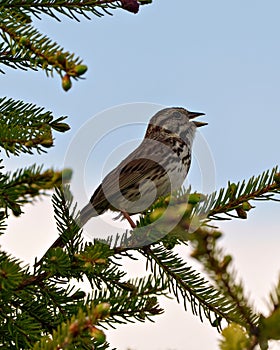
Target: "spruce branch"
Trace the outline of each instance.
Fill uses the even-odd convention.
[[[191,256],[200,262],[203,266],[208,275],[215,283],[215,287],[235,305],[235,308],[241,316],[237,323],[246,328],[249,333],[255,335],[259,316],[253,311],[254,309],[244,294],[243,284],[236,281],[236,271],[231,267],[232,257],[224,254],[222,249],[217,246],[217,240],[221,237],[221,233],[217,231],[206,229],[204,228],[190,234],[189,239],[194,249]]]
[[[251,201],[264,200],[280,201],[278,197],[280,193],[280,174],[277,166],[271,170],[267,170],[260,175],[238,183],[229,183],[227,188],[223,188],[219,191],[206,196],[197,192],[191,193],[191,188],[178,191],[170,196],[160,198],[144,213],[140,217],[137,227],[149,226],[154,223],[164,214],[167,207],[171,207],[160,228],[164,229],[165,223],[168,224],[175,222],[173,233],[177,231],[181,234],[182,241],[188,239],[187,232],[191,232],[196,228],[202,225],[210,225],[211,220],[229,220],[232,218],[247,218],[247,213],[254,208],[250,203]],[[134,235],[134,239],[138,238],[136,234],[138,229],[136,228]],[[125,242],[129,243],[132,239],[128,237]],[[148,228],[146,234],[151,234]],[[160,240],[160,233],[158,237]]]
[[[107,302],[111,304],[110,315],[102,324],[103,327],[109,326],[115,329],[115,324],[120,324],[133,323],[137,321],[143,322],[147,320],[153,321],[152,317],[163,313],[163,309],[160,308],[155,295],[162,295],[162,288],[166,287],[158,278],[156,282],[150,275],[148,279],[144,278],[132,280],[123,284],[122,288],[106,289],[94,289],[91,295],[86,299],[86,304],[92,301],[98,302]]]
[[[258,343],[261,347],[261,349],[267,349],[267,342],[270,340],[280,340],[280,326],[279,328],[280,322],[280,278],[278,278],[278,282],[274,289],[270,294],[270,311],[269,315],[265,317],[265,316],[261,315],[259,325],[257,336]]]
[[[242,290],[238,290],[241,286],[231,284],[232,280],[223,276],[221,284],[217,284],[219,290],[214,289],[195,272],[188,267],[177,255],[172,253],[160,243],[140,249],[152,266],[155,281],[157,275],[159,280],[165,281],[166,285],[161,287],[163,293],[168,285],[179,301],[179,295],[183,296],[184,304],[190,302],[193,312],[201,317],[203,312],[212,325],[219,328],[222,319],[232,322],[238,323],[247,328],[251,336],[251,344],[256,344],[255,335],[258,329],[256,324],[257,318],[247,307],[246,300],[240,297]],[[150,293],[161,292],[157,281],[151,290],[146,288],[141,290],[134,286],[138,283],[134,281],[123,281],[124,274],[120,273],[119,278],[117,269],[110,269],[112,264],[111,258],[112,254],[122,254],[121,250],[110,249],[108,245],[103,242],[95,241],[93,245],[89,244],[84,246],[80,244],[75,250],[69,253],[73,264],[71,268],[76,268],[79,272],[76,277],[83,273],[93,280],[98,277],[100,281],[98,288],[106,287],[109,294],[99,295],[103,302],[111,302],[111,315],[105,323],[111,326],[115,323],[123,323],[143,320],[161,312],[158,308],[156,300]],[[64,232],[65,228],[71,229],[75,215],[75,205],[73,210],[69,210],[74,203],[70,193],[64,190],[58,188],[54,202],[57,206],[57,217]],[[217,250],[209,259],[209,267],[216,271],[220,270],[220,274],[227,272],[221,265],[223,253]],[[213,245],[213,237],[207,233],[208,245],[201,247],[209,251],[209,246]],[[199,238],[205,236],[205,232],[200,231]],[[72,240],[76,237],[69,235],[68,240]],[[225,258],[222,262],[227,266],[228,262]],[[274,174],[274,180],[278,181],[277,174]],[[190,199],[195,209],[194,198]],[[85,271],[90,268],[90,275]],[[107,253],[102,257],[101,251]],[[74,277],[73,270],[70,274]],[[106,274],[106,279],[101,275]],[[120,305],[125,305],[121,309]],[[239,299],[234,298],[238,295]],[[92,287],[98,284],[94,283]],[[217,234],[214,238],[218,238]]]
[[[89,14],[92,14],[100,17],[105,14],[112,15],[110,11],[118,8],[122,8],[130,12],[137,13],[139,9],[139,5],[144,5],[152,2],[152,0],[145,1],[127,0],[122,0],[118,1],[114,0],[67,0],[69,1],[61,0],[30,0],[26,1],[18,0],[10,0],[3,4],[4,8],[24,10],[29,12],[39,18],[41,14],[47,15],[60,21],[58,14],[64,15],[71,19],[78,21],[80,16],[90,19]]]
[[[133,13],[137,13],[140,5],[151,3],[151,0],[146,1],[126,0],[115,1],[81,0],[71,0],[67,1],[57,0],[28,0],[23,2],[22,0],[3,0],[0,6],[0,14],[2,19],[0,22],[0,35],[2,39],[0,43],[0,63],[15,69],[18,68],[25,70],[30,69],[35,70],[40,69],[45,71],[47,76],[56,73],[61,77],[62,87],[66,92],[72,87],[72,80],[80,79],[83,74],[87,71],[87,66],[83,64],[79,57],[75,58],[73,54],[63,50],[56,42],[52,42],[48,37],[38,32],[32,25],[32,19],[30,15],[34,15],[40,19],[40,15],[43,14],[50,16],[60,21],[57,14],[61,14],[78,21],[80,15],[90,20],[89,13],[100,16],[104,13],[111,14],[108,10],[111,9],[122,8]],[[1,68],[0,73],[5,73]]]
[[[7,174],[0,173],[0,208],[4,209],[1,213],[3,221],[7,216],[8,209],[10,209],[16,217],[22,213],[21,207],[25,204],[31,202],[34,198],[42,195],[46,195],[46,191],[52,189],[56,186],[60,185],[63,181],[68,181],[71,177],[71,172],[68,168],[63,171],[55,171],[51,169],[43,171],[43,166],[38,166],[34,165],[27,168],[19,169],[13,173],[8,172]]]
[[[96,285],[97,288],[105,287],[111,290],[115,288],[123,288],[124,284],[123,279],[125,275],[125,272],[121,271],[116,263],[112,260],[113,254],[113,250],[106,244],[95,239],[93,244],[87,243],[83,249],[79,253],[75,254],[75,260],[74,264],[76,268],[79,267],[83,272],[89,281],[93,289]]]
[[[83,344],[83,349],[104,349],[108,348],[108,343],[106,343],[106,337],[103,331],[96,326],[100,320],[103,320],[110,315],[110,305],[107,303],[101,303],[97,305],[92,304],[86,308],[86,311],[80,309],[77,314],[73,316],[68,320],[57,327],[57,329],[52,333],[51,338],[49,335],[42,338],[41,341],[36,343],[32,349],[37,350],[66,349],[78,349],[80,344]]]
[[[45,71],[47,75],[51,75],[55,72],[62,78],[62,87],[67,91],[71,86],[71,78],[78,80],[86,72],[87,68],[78,57],[76,59],[73,54],[65,51],[56,43],[51,41],[48,37],[41,34],[31,25],[29,17],[25,16],[20,10],[0,9],[3,19],[0,23],[1,36],[4,44],[1,45],[0,62],[1,63],[13,68],[20,68],[26,70],[27,68],[35,70],[39,68]]]
[[[110,302],[112,308],[111,315],[107,322],[111,323],[120,323],[131,322],[135,319],[143,321],[151,316],[161,313],[162,311],[158,306],[154,296],[158,294],[164,295],[168,284],[160,278],[153,278],[150,276],[146,279],[139,279],[125,280],[126,273],[119,269],[119,263],[114,263],[115,252],[107,243],[99,240],[95,240],[91,243],[82,244],[81,237],[81,231],[78,225],[78,214],[76,214],[76,205],[73,205],[73,199],[68,186],[57,188],[53,196],[53,200],[55,215],[60,235],[58,240],[65,248],[67,252],[62,255],[63,252],[61,248],[50,248],[48,251],[37,265],[39,276],[43,276],[46,272],[51,280],[55,277],[58,281],[62,278],[75,278],[78,280],[85,276],[90,283],[93,290],[95,290],[94,295],[87,299],[103,302]],[[97,291],[102,291],[100,296]]]
[[[99,240],[94,240],[93,243],[87,243],[83,244],[79,224],[78,214],[76,214],[76,205],[73,206],[73,198],[69,190],[69,186],[57,188],[53,198],[54,211],[60,235],[56,241],[49,249],[42,259],[34,265],[37,267],[40,266],[40,271],[45,270],[53,276],[62,277],[81,276],[81,273],[85,275],[90,283],[92,288],[96,287],[99,288],[105,287],[111,290],[118,288],[125,289],[130,288],[131,283],[123,280],[125,273],[118,268],[119,263],[115,262],[116,251],[110,248],[109,243]],[[66,247],[66,252],[63,251],[61,247]]]
[[[35,262],[35,267],[41,265],[46,256],[50,254],[54,253],[54,248],[62,247],[66,246],[66,250],[71,257],[74,257],[74,254],[78,253],[82,245],[82,231],[79,225],[79,218],[78,220],[79,213],[76,212],[77,204],[73,205],[73,197],[70,191],[70,187],[64,183],[60,186],[55,188],[55,192],[52,197],[52,200],[59,236],[57,239],[43,256],[39,262]],[[60,254],[60,249],[56,251]]]
[[[27,286],[23,289],[21,287],[24,281],[29,279],[30,275],[28,269],[20,266],[20,262],[1,251],[0,254],[0,287],[1,311],[0,343],[8,346],[9,343],[12,348],[15,344],[19,348],[25,348],[31,346],[32,341],[38,340],[43,329],[51,330],[54,317],[50,315],[48,310],[43,306],[45,301],[42,297],[37,285]],[[30,294],[36,295],[36,298],[30,298]],[[49,318],[52,317],[52,321]]]
[[[267,200],[280,201],[276,196],[280,194],[280,185],[278,167],[276,167],[271,170],[267,170],[257,177],[252,177],[247,181],[243,181],[236,184],[229,182],[228,187],[219,191],[219,193],[214,193],[206,198],[203,204],[197,208],[196,215],[204,217],[206,216],[211,220],[220,220],[225,218],[220,214],[225,214],[230,217],[247,219],[247,212],[253,208],[248,201],[257,200]],[[231,214],[235,210],[236,215]]]
[[[30,103],[25,103],[21,101],[16,101],[12,99],[0,98],[0,148],[4,149],[7,155],[13,154],[17,156],[21,153],[27,153],[32,154],[35,149],[38,153],[47,151],[44,150],[53,146],[53,138],[52,131],[64,132],[70,129],[67,123],[62,122],[67,118],[63,116],[55,119],[50,111],[44,111],[44,108],[35,105]]]
[[[180,294],[183,299],[185,310],[187,307],[187,302],[191,303],[192,312],[200,317],[201,321],[203,321],[202,313],[204,313],[205,317],[210,321],[211,325],[220,329],[222,318],[229,322],[235,321],[240,319],[240,315],[231,300],[214,288],[200,276],[197,272],[193,270],[176,254],[171,251],[166,249],[161,245],[157,245],[156,247],[144,247],[141,251],[149,263],[155,276],[159,275],[169,281],[169,289],[172,290],[178,302]]]
[[[138,296],[131,293],[122,292],[122,298],[120,299],[114,304],[114,298],[110,298],[112,301],[112,310],[110,319],[108,319],[108,323],[111,327],[113,322],[120,324],[129,323],[127,322],[134,323],[136,319],[136,321],[144,322],[147,320],[153,322],[152,317],[161,314],[165,311],[159,307],[156,297],[149,297],[147,296],[139,298]]]
[[[105,13],[111,16],[110,10],[119,7],[117,1],[113,1],[81,0],[71,0],[67,1],[63,0],[53,1],[32,0],[24,3],[22,1],[14,0],[9,5],[13,8],[17,8],[27,10],[39,18],[41,14],[47,15],[59,21],[61,20],[57,16],[57,14],[61,14],[66,16],[71,19],[78,21],[80,21],[78,16],[82,16],[90,20],[89,13],[90,13],[99,17],[103,16]]]
[[[39,261],[35,261],[35,268],[39,267],[40,271],[44,270],[55,276],[68,278],[73,277],[80,278],[81,273],[85,275],[89,281],[92,287],[96,286],[101,289],[102,284],[111,287],[119,284],[121,279],[125,274],[117,269],[117,265],[112,262],[113,251],[108,245],[101,241],[96,240],[92,243],[83,244],[82,231],[79,225],[79,212],[76,211],[76,204],[73,204],[73,198],[68,185],[62,186],[56,188],[52,198],[53,205],[59,236]]]

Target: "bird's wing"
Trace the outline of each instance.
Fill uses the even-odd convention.
[[[133,159],[129,161],[125,160],[105,177],[102,183],[98,188],[93,195],[91,199],[91,203],[97,208],[101,205],[105,203],[105,200],[109,205],[110,199],[114,202],[117,198],[122,196],[129,192],[133,188],[135,188],[135,191],[139,190],[139,186],[142,181],[146,179],[149,180],[154,181],[155,177],[160,177],[166,175],[166,170],[157,163],[157,162],[150,159],[140,158],[142,159]]]
[[[128,190],[133,186],[139,186],[141,182],[146,179],[154,181],[156,177],[164,176],[166,174],[166,170],[154,160],[141,158],[143,159],[132,160],[121,169],[119,179],[119,184],[120,188],[124,193]]]

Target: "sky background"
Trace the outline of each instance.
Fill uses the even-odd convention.
[[[280,101],[279,96],[280,75],[279,64],[280,60],[279,23],[280,4],[278,0],[265,1],[253,0],[228,2],[220,1],[203,1],[189,2],[181,0],[166,1],[154,0],[153,4],[141,7],[139,14],[135,15],[121,10],[111,11],[115,16],[93,17],[91,21],[81,19],[80,23],[61,17],[61,23],[47,17],[33,21],[37,28],[68,50],[80,56],[89,67],[85,80],[74,83],[72,89],[66,93],[61,89],[59,77],[46,78],[44,72],[26,72],[7,69],[0,86],[1,95],[34,103],[52,111],[55,116],[67,115],[72,130],[65,134],[56,134],[56,146],[44,155],[5,159],[4,163],[8,170],[37,163],[60,169],[65,166],[73,168],[73,190],[83,206],[101,179],[103,172],[129,152],[143,135],[146,123],[154,111],[163,106],[182,106],[195,111],[203,111],[207,115],[202,119],[210,124],[201,129],[195,147],[199,155],[199,145],[204,142],[210,159],[209,176],[212,188],[217,189],[226,186],[228,180],[236,182],[258,174],[279,164]],[[225,233],[221,243],[234,257],[234,263],[256,307],[265,313],[268,293],[276,282],[280,270],[279,203],[255,202],[256,208],[250,212],[248,220],[236,220],[219,225]],[[150,350],[218,349],[217,334],[206,321],[202,324],[199,319],[193,316],[190,309],[186,312],[176,302],[161,299],[162,306],[166,308],[166,313],[155,319],[155,323],[137,324],[119,327],[116,331],[109,331],[108,340],[119,349]],[[53,211],[48,199],[26,207],[25,215],[19,218],[11,218],[8,232],[0,240],[4,249],[27,262],[34,262],[34,256],[42,254],[56,237],[55,223],[48,220]],[[202,180],[208,182],[207,172],[200,172],[200,159],[194,161],[188,180],[195,190],[201,190]],[[77,146],[87,148],[88,153],[81,170]],[[130,274],[145,273],[143,266],[139,263],[130,267]],[[125,127],[116,131],[108,121],[120,125],[122,107]],[[105,116],[101,124],[90,124],[99,113]],[[280,344],[273,344],[270,349],[280,349]],[[94,222],[92,227],[99,228],[99,222]],[[108,131],[101,129],[108,124]],[[189,264],[195,264],[189,257]]]

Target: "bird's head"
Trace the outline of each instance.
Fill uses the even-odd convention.
[[[204,122],[194,121],[192,119],[205,114],[200,112],[193,112],[189,111],[184,108],[180,107],[172,107],[163,109],[156,113],[151,119],[146,133],[146,137],[152,137],[160,132],[170,134],[176,135],[185,140],[188,138],[192,140],[194,136],[196,128],[206,125],[208,124]]]

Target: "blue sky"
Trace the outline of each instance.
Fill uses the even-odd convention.
[[[166,1],[154,0],[154,4],[141,7],[138,16],[119,10],[112,12],[115,16],[93,17],[91,21],[83,20],[79,23],[63,18],[62,24],[44,16],[42,21],[34,21],[37,27],[68,50],[77,53],[89,67],[85,81],[74,82],[72,89],[67,93],[61,90],[59,78],[46,78],[43,72],[26,72],[7,69],[0,86],[0,94],[44,106],[57,116],[68,115],[71,131],[64,135],[56,134],[56,146],[45,155],[4,160],[9,169],[37,162],[57,168],[65,166],[65,157],[81,127],[96,114],[119,105],[140,102],[149,105],[182,106],[195,111],[202,111],[207,114],[203,119],[210,125],[200,130],[211,152],[215,171],[215,185],[217,189],[226,185],[228,180],[235,181],[247,179],[279,164],[280,101],[279,97],[280,71],[279,17],[280,3],[276,0],[265,2],[257,0],[226,2],[220,0],[188,2],[181,0]],[[225,236],[223,243],[229,252],[233,253],[241,275],[247,283],[250,293],[261,303],[280,269],[280,262],[276,256],[279,245],[279,203],[259,203],[246,221],[231,222],[223,225]],[[202,349],[195,342],[196,331],[205,335],[207,349],[217,349],[216,334],[205,324],[178,309],[175,303],[155,326],[133,326],[129,328],[131,338],[114,333],[112,337],[121,350],[130,345],[136,349],[185,349],[186,341],[191,343],[190,350]],[[36,226],[34,220],[49,211],[47,202],[39,203],[34,207],[28,207],[26,217],[19,219],[11,219],[10,238],[4,238],[3,247],[28,261],[39,249],[42,253],[57,233],[47,221],[42,233],[40,218]],[[86,190],[92,191],[98,184],[102,162],[91,154],[86,177]],[[122,143],[141,138],[151,114],[142,114],[141,119],[142,124],[122,134]],[[22,227],[30,225],[30,219],[34,224],[33,238],[37,248],[17,244]],[[175,318],[182,329],[178,339],[161,339],[161,335]],[[67,157],[67,165],[74,169],[73,183],[80,177],[76,159]],[[197,185],[198,169],[194,162],[189,178],[189,183]],[[150,348],[151,338],[144,339],[149,329],[153,329],[154,343]],[[264,272],[256,277],[256,268]],[[114,134],[110,142],[116,144]],[[104,157],[110,156],[104,148]],[[193,335],[183,333],[185,328]],[[130,118],[135,122],[135,115]],[[177,315],[171,314],[176,309]],[[120,150],[120,160],[123,155]]]

